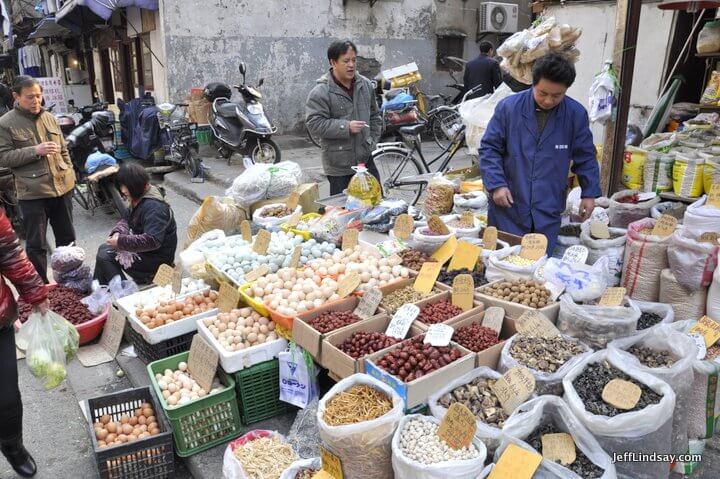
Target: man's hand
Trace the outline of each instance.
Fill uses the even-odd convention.
[[[115,233],[106,240],[106,244],[113,248],[113,249],[117,250],[118,240],[119,234]]]
[[[356,134],[360,132],[367,126],[367,122],[354,120],[349,122],[349,129],[352,134]]]
[[[35,151],[38,156],[45,156],[60,153],[60,146],[54,142],[50,141],[48,142],[44,142],[39,144],[35,146]]]
[[[513,200],[512,195],[510,191],[507,187],[501,187],[493,191],[492,196],[493,202],[497,205],[506,208],[510,208],[513,204]]]
[[[46,299],[42,302],[34,305],[34,309],[44,315],[46,314],[49,308],[49,301],[50,300]]]
[[[580,203],[579,210],[579,214],[581,218],[581,222],[586,220],[589,219],[595,207],[595,198],[583,198]]]

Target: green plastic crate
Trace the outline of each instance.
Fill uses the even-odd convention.
[[[177,455],[181,457],[187,457],[225,442],[238,436],[243,432],[236,397],[234,380],[219,367],[218,376],[225,388],[217,393],[192,402],[186,405],[169,409],[155,378],[156,373],[162,374],[165,369],[175,370],[180,362],[187,362],[190,352],[185,352],[150,363],[147,368],[154,389],[164,411],[172,426]]]
[[[277,359],[263,362],[237,372],[233,376],[236,386],[237,395],[240,406],[243,425],[248,425],[277,416],[293,408],[290,404],[284,402],[279,399],[279,363]]]

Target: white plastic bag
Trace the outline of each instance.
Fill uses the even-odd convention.
[[[587,263],[593,264],[605,256],[608,260],[607,287],[619,286],[621,280],[625,250],[627,229],[618,228],[609,228],[612,239],[597,239],[590,236],[590,223],[583,223],[581,234],[581,245],[588,247],[588,253]]]
[[[669,454],[671,450],[672,415],[675,407],[675,395],[671,387],[665,382],[651,375],[636,369],[626,371],[625,364],[610,356],[606,349],[594,353],[575,366],[567,375],[563,381],[565,393],[564,398],[571,410],[596,439],[600,445],[612,458],[614,453],[621,455],[626,452]],[[641,410],[622,413],[612,417],[597,415],[588,411],[572,383],[585,369],[590,364],[601,363],[606,360],[611,366],[624,372],[629,376],[662,396],[659,403],[650,405]],[[619,476],[625,476],[637,479],[660,479],[669,477],[669,463],[659,462],[616,462],[616,469]]]
[[[602,257],[596,261],[593,265],[589,265],[576,263],[567,263],[555,258],[549,258],[542,268],[542,272],[543,279],[564,287],[566,293],[570,294],[574,301],[579,302],[594,300],[600,297],[608,286],[607,282],[608,272],[608,257]],[[535,275],[537,280],[537,274],[540,270],[538,269]]]
[[[474,155],[478,155],[478,151],[480,147],[482,138],[489,122],[493,116],[497,105],[501,100],[513,94],[513,92],[507,84],[503,83],[491,94],[483,97],[466,101],[459,106],[459,113],[466,128],[465,133],[465,138],[469,154]]]
[[[473,227],[467,228],[454,225],[447,227],[452,228],[457,238],[477,238],[483,226],[481,220],[474,216],[473,221]],[[443,221],[447,224],[460,218],[460,215],[452,215],[445,217],[443,217]]]
[[[470,211],[474,213],[486,215],[488,210],[488,197],[486,192],[482,191],[471,191],[471,192],[454,195],[454,203],[453,212],[459,214],[460,214],[466,211]]]
[[[296,461],[289,467],[280,475],[279,479],[295,479],[296,475],[300,472],[306,469],[320,470],[322,465],[320,457],[314,457],[316,458],[303,459]]]
[[[296,162],[284,161],[276,164],[255,164],[246,169],[242,174],[235,178],[232,184],[226,191],[226,196],[231,196],[240,207],[248,207],[259,200],[286,197],[302,182],[303,174],[302,170]]]
[[[340,381],[321,398],[318,409],[317,420],[321,439],[325,448],[340,458],[343,469],[344,477],[353,478],[382,479],[392,477],[392,455],[391,446],[394,433],[404,414],[404,403],[401,397],[390,387],[366,374],[355,374]],[[329,399],[355,385],[366,385],[384,393],[392,400],[393,409],[379,418],[351,425],[335,426],[328,425],[323,418]]]
[[[673,308],[667,304],[656,302],[649,302],[638,300],[633,300],[640,310],[641,314],[647,312],[657,314],[662,318],[660,322],[644,330],[638,328],[638,331],[645,331],[653,328],[661,324],[670,324],[674,322],[675,317]]]
[[[318,372],[310,356],[292,342],[288,350],[278,354],[279,366],[279,376],[280,400],[291,404],[301,408],[305,408],[309,404],[319,395],[319,389],[317,377]]]
[[[627,297],[623,306],[607,306],[576,304],[568,294],[563,294],[560,298],[560,310],[558,315],[557,326],[561,332],[577,338],[589,346],[597,349],[604,348],[607,343],[615,339],[632,335],[637,330],[637,321],[641,313],[636,304]]]
[[[683,224],[686,230],[691,234],[697,237],[706,232],[718,231],[720,223],[720,208],[716,208],[705,205],[707,196],[703,196],[687,207],[683,220]]]
[[[669,269],[665,269],[661,272],[659,301],[669,305],[673,308],[676,321],[693,320],[697,320],[705,314],[706,306],[708,295],[708,290],[704,289],[693,292],[686,290],[678,281],[674,274]]]
[[[564,339],[577,343],[580,347],[584,349],[584,352],[569,359],[553,373],[543,372],[522,364],[512,357],[510,350],[515,339],[519,337],[517,334],[506,341],[502,349],[501,355],[498,366],[498,372],[503,373],[514,367],[523,367],[529,370],[535,379],[536,384],[536,388],[535,392],[539,395],[550,395],[561,396],[563,392],[562,387],[562,380],[567,373],[573,366],[592,353],[592,349],[577,339],[566,335],[561,335]]]
[[[582,228],[580,223],[570,222],[561,226],[560,233],[557,237],[556,244],[552,253],[552,257],[560,259],[562,258],[565,252],[569,247],[580,244],[580,237]]]
[[[712,281],[713,273],[718,265],[718,245],[706,242],[700,242],[685,229],[678,229],[672,236],[667,251],[668,265],[678,282],[689,291],[694,292],[706,288]],[[716,227],[720,230],[720,221]]]
[[[411,414],[402,418],[392,440],[392,462],[395,479],[474,479],[482,472],[487,454],[486,446],[478,438],[473,438],[473,445],[480,451],[477,458],[465,460],[453,460],[430,464],[423,464],[407,457],[403,454],[400,444],[400,435],[405,425],[416,417],[439,424],[439,419],[418,414]]]
[[[712,283],[708,291],[706,307],[707,314],[713,319],[720,320],[720,265],[715,270]]]
[[[514,254],[519,254],[521,247],[519,245],[490,254],[486,262],[486,279],[490,282],[501,280],[528,279],[532,279],[535,271],[547,262],[547,255],[543,256],[534,263],[528,266],[519,266],[503,261],[504,258]]]
[[[421,251],[429,255],[433,253],[445,243],[449,238],[455,234],[455,230],[449,226],[450,234],[444,235],[437,235],[425,234],[429,231],[427,227],[420,227],[415,229],[411,237],[411,241],[408,244],[410,247]]]
[[[668,267],[667,249],[672,235],[664,237],[642,233],[642,230],[655,227],[656,219],[646,218],[629,224],[628,230],[621,285],[626,288],[628,297],[648,301],[657,301],[659,297],[660,275],[662,270]]]
[[[242,445],[254,440],[265,437],[270,438],[276,438],[282,442],[286,442],[286,438],[282,435],[275,431],[263,430],[253,430],[230,442],[226,448],[223,457],[223,479],[254,479],[259,476],[253,473],[249,473],[245,471],[242,464],[235,456],[234,452],[238,447],[242,447]]]
[[[603,71],[596,76],[590,88],[589,97],[589,118],[591,122],[597,122],[604,123],[612,118],[613,109],[618,81],[611,62],[606,62]]]
[[[280,226],[288,220],[291,216],[299,211],[302,211],[302,207],[298,204],[292,214],[279,217],[269,216],[264,218],[262,214],[265,210],[274,207],[281,207],[285,205],[282,203],[278,203],[276,204],[269,204],[256,209],[252,216],[252,221],[260,227],[272,232],[280,230]]]
[[[636,203],[621,203],[616,200],[620,199],[640,193],[638,190],[621,190],[611,196],[608,210],[608,214],[610,219],[610,226],[618,228],[627,228],[629,224],[636,221],[650,216],[650,212],[653,206],[660,202],[660,197],[656,196],[649,200]]]
[[[643,331],[633,336],[612,341],[608,346],[610,356],[617,357],[619,363],[624,363],[626,368],[634,368],[652,375],[668,383],[675,393],[676,397],[676,405],[673,415],[672,453],[677,454],[684,454],[688,449],[688,441],[687,428],[690,395],[693,384],[692,367],[698,352],[695,342],[688,336],[672,328],[668,323],[654,328]],[[646,347],[656,351],[668,351],[676,361],[672,366],[668,367],[651,368],[644,365],[632,354],[626,351],[633,346]]]
[[[495,455],[495,461],[499,459],[510,442],[540,454],[543,452],[534,449],[525,441],[536,429],[549,423],[553,425],[560,431],[571,435],[577,450],[581,452],[595,465],[605,470],[600,479],[613,479],[617,477],[615,466],[610,456],[602,448],[594,437],[572,412],[566,402],[555,396],[540,396],[521,405],[510,417],[503,428],[502,443]],[[578,475],[562,465],[549,460],[543,460],[532,479],[579,479]]]

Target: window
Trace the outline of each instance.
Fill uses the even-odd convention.
[[[153,55],[148,45],[150,45],[150,34],[142,34],[141,50],[142,48],[142,65],[143,85],[146,90],[154,90],[154,83],[152,65]]]
[[[454,56],[459,58],[463,58],[464,52],[464,37],[458,36],[437,36],[437,43],[436,69],[440,71],[450,71],[450,66],[443,60],[447,56]]]

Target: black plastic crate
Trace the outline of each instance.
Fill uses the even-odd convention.
[[[88,427],[94,450],[95,459],[100,477],[104,479],[157,479],[174,477],[174,456],[172,431],[162,408],[148,386],[122,391],[94,398],[88,399],[88,410],[89,418]],[[122,414],[131,414],[143,403],[150,403],[161,431],[157,435],[116,446],[99,448],[92,425],[106,414],[110,415],[112,421],[119,421]]]
[[[146,364],[184,352],[189,351],[195,331],[173,338],[163,341],[157,344],[150,344],[145,341],[144,338],[131,327],[127,327],[127,338],[134,347],[135,352],[140,360]]]
[[[277,416],[291,410],[293,406],[279,399],[279,363],[277,359],[263,362],[237,372],[233,374],[235,382],[240,411],[243,424],[248,425]]]

